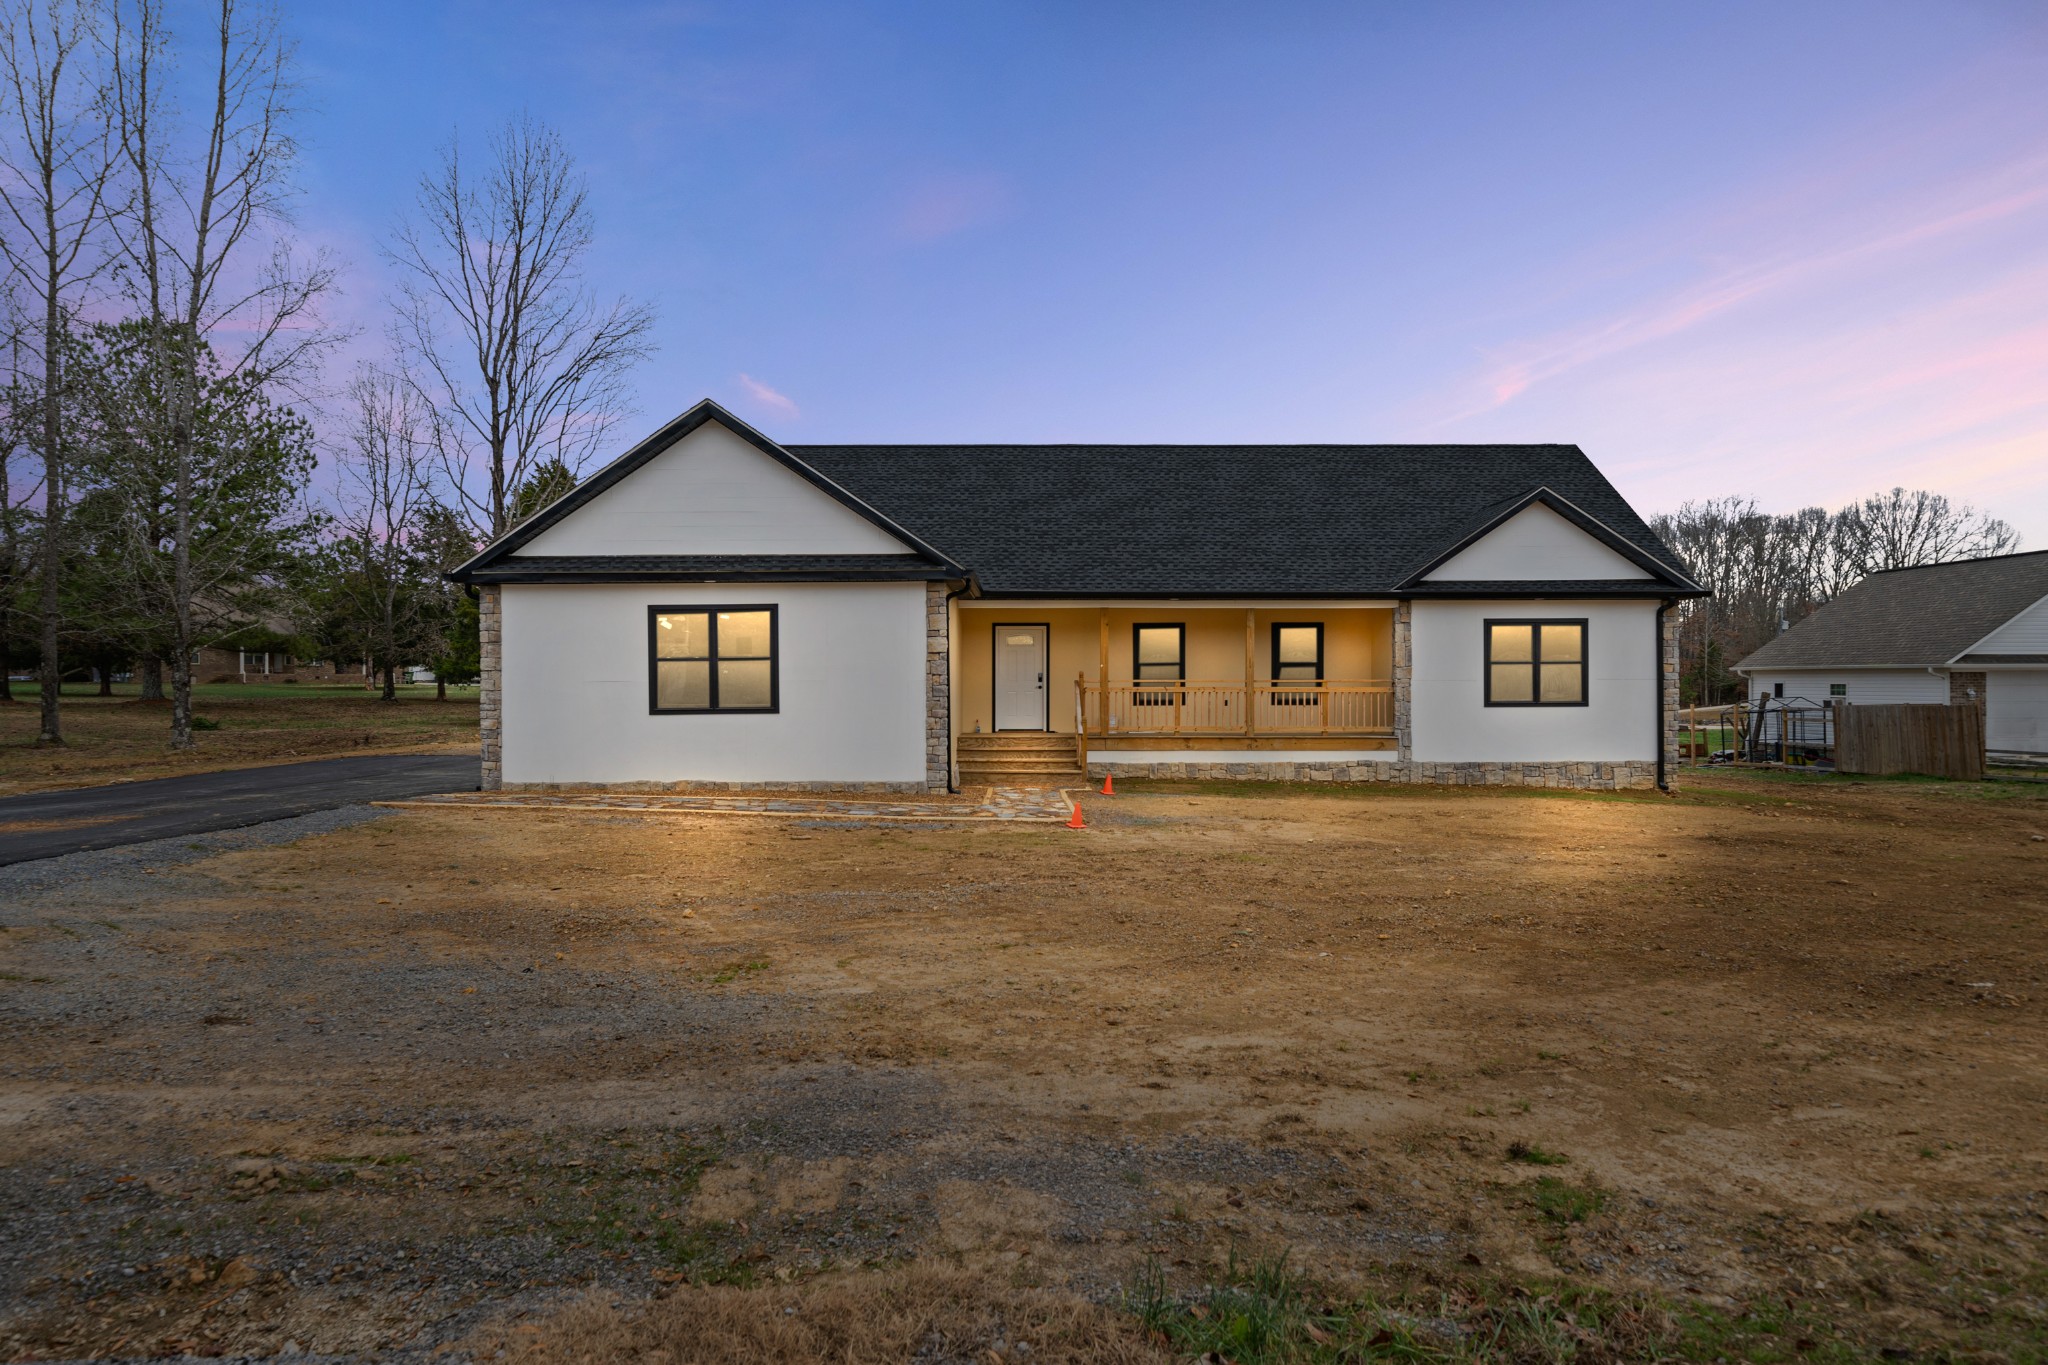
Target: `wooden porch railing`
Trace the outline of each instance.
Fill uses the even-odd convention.
[[[1076,681],[1076,717],[1083,738],[1128,735],[1391,735],[1393,728],[1393,690],[1390,682],[1257,682],[1252,684],[1193,681],[1174,683],[1133,681],[1090,683],[1084,674]]]

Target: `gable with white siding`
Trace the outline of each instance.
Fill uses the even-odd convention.
[[[521,546],[512,558],[629,555],[901,554],[910,547],[721,424],[705,422]]]
[[[2048,598],[2043,598],[2020,612],[1974,645],[1961,656],[1959,662],[1967,663],[1985,656],[1995,659],[2016,656],[2035,656],[2048,659]]]

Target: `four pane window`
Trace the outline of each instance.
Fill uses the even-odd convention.
[[[1485,623],[1486,666],[1485,701],[1488,706],[1517,706],[1540,705],[1578,706],[1587,704],[1586,621],[1489,621]]]
[[[1163,704],[1171,700],[1170,684],[1185,681],[1185,627],[1180,624],[1140,624],[1134,626],[1133,646],[1134,676],[1141,689],[1133,696],[1138,705]],[[1142,688],[1151,683],[1159,695],[1145,696]]]
[[[651,710],[655,713],[731,711],[771,712],[778,709],[776,662],[776,609],[770,606],[722,608],[656,608],[651,610]]]
[[[1275,623],[1272,628],[1272,677],[1275,682],[1295,681],[1312,684],[1323,680],[1323,626],[1319,623]],[[1295,691],[1274,691],[1274,704],[1316,704],[1319,698],[1312,687]]]

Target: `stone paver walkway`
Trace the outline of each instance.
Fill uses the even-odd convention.
[[[579,792],[561,793],[459,792],[372,804],[406,808],[552,809],[687,814],[722,814],[822,819],[908,821],[1000,821],[1024,823],[1065,823],[1073,804],[1058,788],[970,788],[958,797],[904,800],[771,794],[741,795]]]

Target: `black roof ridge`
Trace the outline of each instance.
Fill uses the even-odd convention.
[[[1998,562],[2008,560],[2048,555],[2048,548],[2032,551],[2014,551],[2003,554],[1942,561],[1921,565],[1903,566],[1872,571],[1865,575],[1866,579],[1885,574],[1920,572],[1928,570]]]
[[[847,449],[877,450],[1082,449],[1238,450],[1279,449],[1302,450],[1346,450],[1571,449],[1584,451],[1576,442],[1132,442],[1103,441],[1029,442],[780,442],[784,450]]]

